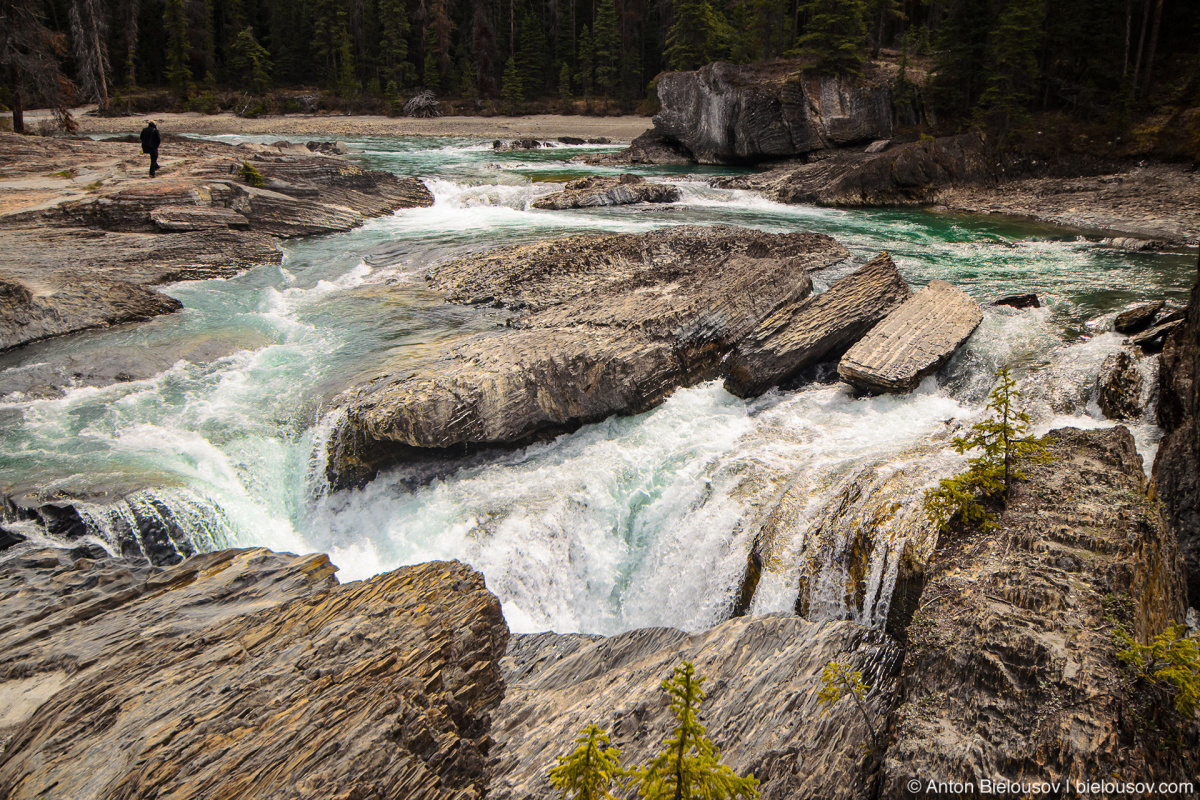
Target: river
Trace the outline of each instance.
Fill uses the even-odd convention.
[[[728,616],[758,524],[787,490],[799,499],[788,541],[778,542],[751,610],[757,613],[790,610],[796,598],[796,556],[838,490],[866,475],[896,492],[907,532],[917,525],[920,491],[964,463],[946,446],[953,424],[981,414],[995,368],[1007,363],[1017,371],[1038,431],[1064,425],[1102,427],[1093,389],[1102,360],[1122,346],[1111,317],[1130,302],[1153,297],[1184,302],[1195,272],[1192,257],[1118,251],[1063,229],[1014,220],[958,217],[921,211],[835,210],[777,204],[752,193],[707,187],[712,168],[642,168],[642,175],[679,184],[683,198],[675,204],[556,212],[532,210],[529,202],[573,177],[612,170],[569,163],[570,158],[606,148],[576,146],[498,154],[480,140],[369,138],[350,142],[361,165],[422,177],[437,199],[431,208],[404,210],[345,234],[289,241],[281,265],[261,266],[235,278],[185,282],[164,287],[186,310],[150,322],[43,342],[0,356],[3,370],[29,370],[54,361],[108,351],[216,339],[241,349],[207,364],[180,362],[155,377],[98,388],[74,387],[61,397],[0,396],[0,489],[35,486],[46,494],[149,487],[119,504],[83,506],[92,540],[114,550],[135,510],[172,519],[199,549],[259,545],[293,552],[329,552],[344,582],[430,559],[461,559],[481,569],[515,631],[612,632],[655,624],[700,629]],[[717,223],[830,234],[850,248],[854,262],[819,276],[818,290],[885,249],[914,288],[941,277],[983,301],[1008,293],[1037,292],[1042,309],[987,307],[983,324],[948,366],[910,395],[860,399],[819,371],[810,382],[747,401],[728,395],[717,382],[680,390],[653,412],[587,426],[574,433],[415,481],[393,470],[359,490],[332,492],[324,484],[323,452],[334,419],[324,411],[329,398],[385,361],[488,324],[471,310],[443,304],[421,285],[425,266],[456,253],[586,231],[639,232],[672,225]],[[825,599],[828,613],[879,623],[881,609],[849,609],[833,588]],[[1132,426],[1144,459],[1152,459],[1159,431],[1146,422]],[[887,565],[870,577],[886,600]],[[225,141],[280,139],[224,136]]]

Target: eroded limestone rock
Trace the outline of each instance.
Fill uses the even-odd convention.
[[[593,176],[568,182],[563,191],[540,198],[532,204],[535,208],[553,210],[634,204],[643,202],[654,203],[668,203],[677,201],[681,194],[677,187],[661,183],[650,183],[638,175],[626,174],[618,177]]]

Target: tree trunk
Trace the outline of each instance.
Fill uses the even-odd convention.
[[[1128,76],[1129,59],[1129,55],[1131,40],[1131,28],[1132,20],[1133,0],[1127,0],[1125,35],[1123,59],[1123,63],[1122,78]]]
[[[1148,93],[1150,88],[1153,66],[1160,29],[1160,25],[1164,0],[1157,0],[1155,10],[1152,30],[1150,40],[1150,47],[1146,63],[1145,74],[1142,90],[1143,97]]]
[[[13,132],[19,134],[25,133],[23,114],[23,100],[21,90],[21,74],[19,68],[13,63],[9,68],[9,86],[12,104]]]
[[[1139,77],[1141,73],[1142,56],[1146,39],[1146,34],[1149,22],[1151,0],[1144,0],[1144,13],[1139,38],[1139,42],[1136,56],[1132,84],[1134,91],[1139,84]]]
[[[91,32],[94,48],[94,56],[96,60],[97,80],[97,86],[99,94],[99,110],[103,112],[107,111],[109,102],[106,79],[106,66],[102,48],[103,44],[98,28],[93,0],[88,0],[87,7],[89,12]]]

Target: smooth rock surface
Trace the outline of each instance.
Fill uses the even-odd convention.
[[[934,280],[888,315],[845,353],[837,366],[839,376],[859,389],[870,392],[904,392],[913,390],[923,377],[937,371],[967,339],[983,319],[982,308],[970,296],[945,281]]]
[[[728,352],[768,320],[781,316],[780,326],[811,291],[809,273],[843,261],[849,253],[831,238],[817,234],[768,234],[741,228],[683,226],[644,234],[586,235],[497,249],[439,264],[428,275],[429,285],[451,302],[499,308],[510,315],[504,329],[446,343],[423,359],[387,366],[377,378],[350,389],[336,400],[347,414],[331,445],[328,476],[336,484],[357,483],[383,464],[412,454],[406,449],[519,444],[617,414],[642,413],[663,401],[673,389],[721,376]],[[773,385],[774,376],[765,376],[763,385]]]
[[[736,345],[728,360],[725,388],[732,393],[744,397],[756,395],[776,384],[784,382],[805,368],[821,361],[837,358],[876,324],[909,298],[911,291],[888,254],[883,253],[850,275],[838,281],[827,291],[773,314]]]
[[[894,676],[902,655],[890,638],[851,622],[811,623],[793,616],[742,617],[695,634],[664,628],[641,629],[588,643],[571,638],[561,645],[553,634],[539,634],[530,647],[517,644],[520,656],[506,661],[507,694],[495,714],[494,733],[497,742],[488,797],[500,800],[561,797],[549,784],[545,773],[589,722],[608,730],[627,767],[641,764],[658,751],[674,722],[660,685],[684,659],[694,662],[708,696],[700,712],[708,734],[721,751],[722,760],[740,775],[755,774],[764,800],[806,797],[840,799],[872,797],[872,775],[862,747],[871,740],[861,714],[850,699],[842,699],[827,714],[817,701],[822,669],[831,660],[841,660],[862,671],[864,682],[873,687],[864,704],[877,721],[884,719],[894,701]],[[547,649],[565,651],[542,660],[532,671],[525,665]]]
[[[553,210],[636,204],[641,202],[656,203],[668,203],[677,201],[680,197],[679,189],[668,184],[651,183],[636,175],[627,174],[617,177],[593,176],[568,182],[563,191],[538,199],[532,204],[534,208]]]
[[[499,664],[508,634],[497,599],[485,590],[482,576],[462,564],[438,562],[403,569],[339,587],[326,556],[300,557],[260,550],[226,550],[199,556],[166,570],[107,560],[68,560],[61,551],[42,551],[5,564],[0,573],[0,734],[5,743],[0,762],[0,795],[11,800],[54,797],[88,800],[234,798],[480,798],[485,794],[490,715],[503,693]]]
[[[1101,780],[1100,776],[1150,781],[1186,779],[1197,774],[1197,722],[1184,720],[1181,731],[1156,730],[1147,721],[1146,693],[1127,682],[1114,635],[1117,621],[1140,642],[1162,630],[1169,621],[1182,619],[1185,604],[1177,544],[1148,498],[1140,457],[1126,428],[1092,431],[1064,429],[1050,433],[1052,462],[1024,466],[1029,481],[1016,484],[996,532],[951,534],[932,561],[921,603],[909,627],[900,706],[883,769],[881,797],[924,796],[906,790],[909,781],[1062,781]]]

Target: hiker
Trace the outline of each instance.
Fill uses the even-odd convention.
[[[150,155],[151,160],[149,171],[149,176],[154,177],[156,172],[159,168],[158,161],[158,151],[161,140],[160,134],[154,122],[148,121],[146,127],[141,131],[140,136],[142,147],[142,152]]]

